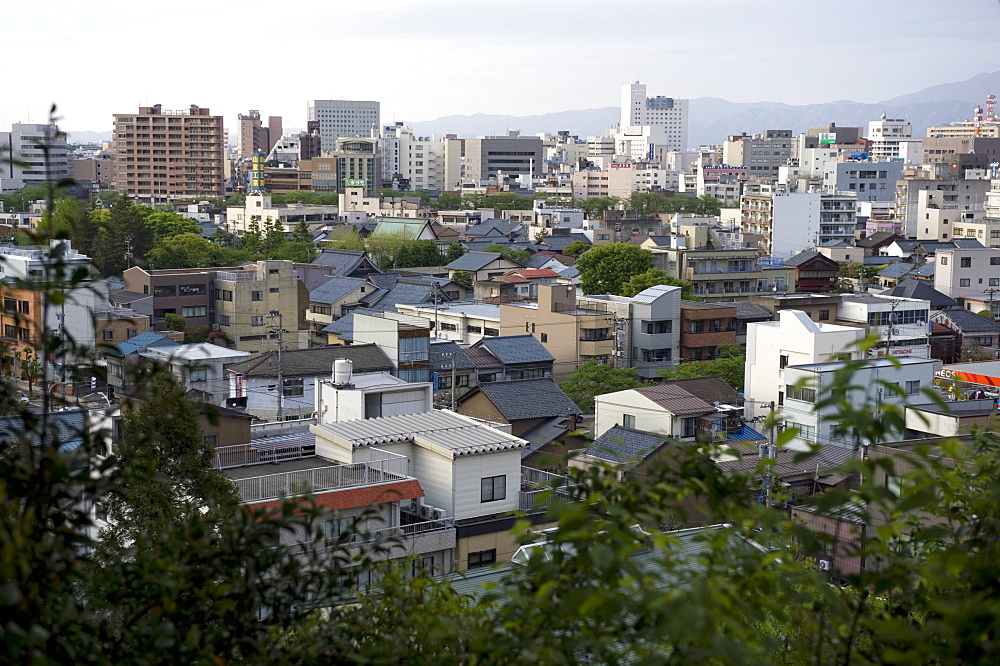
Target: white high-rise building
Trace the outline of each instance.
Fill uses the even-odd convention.
[[[321,139],[321,151],[336,151],[337,139],[358,137],[367,138],[377,138],[380,125],[380,103],[376,101],[319,100],[309,100],[307,104],[307,121],[318,121]]]
[[[651,130],[649,134],[653,143],[669,150],[688,150],[688,112],[689,100],[661,96],[647,97],[646,85],[637,82],[622,85],[620,131],[625,131],[629,127],[649,126]]]
[[[870,156],[872,161],[888,161],[900,157],[900,143],[912,139],[912,125],[904,119],[890,119],[883,113],[880,119],[868,123],[868,138],[871,143],[870,148]]]
[[[0,132],[1,157],[13,158],[0,160],[0,193],[6,194],[22,188],[42,185],[46,181],[58,182],[72,176],[65,138],[60,136],[56,125],[38,124],[14,123],[10,132]],[[49,148],[47,165],[42,145],[46,142]]]
[[[461,144],[457,139],[437,139],[416,136],[411,128],[401,122],[383,127],[383,165],[382,170],[383,178],[388,181],[397,176],[409,182],[411,190],[447,190],[457,188],[460,183],[461,161]]]

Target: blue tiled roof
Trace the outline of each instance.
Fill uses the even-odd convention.
[[[154,347],[162,347],[179,346],[180,343],[170,338],[154,332],[144,332],[118,344],[114,349],[122,356],[135,353],[141,348]]]
[[[593,441],[586,451],[587,455],[603,460],[618,463],[638,463],[651,454],[669,440],[668,436],[661,434],[642,431],[615,425]]]
[[[572,233],[564,236],[546,236],[542,239],[546,246],[555,251],[561,251],[572,242],[579,241],[589,245],[592,244],[589,238],[585,235],[581,233]]]
[[[485,347],[505,365],[546,362],[555,360],[545,347],[533,336],[529,334],[495,337],[486,337],[477,345]]]

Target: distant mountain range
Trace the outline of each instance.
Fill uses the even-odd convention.
[[[712,97],[695,98],[690,101],[689,140],[691,146],[722,143],[727,136],[743,132],[758,133],[768,129],[790,129],[797,132],[835,122],[842,126],[867,126],[868,121],[878,119],[884,111],[889,117],[904,117],[913,124],[914,136],[923,136],[927,127],[973,118],[972,108],[983,103],[989,92],[1000,94],[1000,72],[980,74],[968,80],[932,86],[919,91],[876,103],[865,103],[843,100],[820,104],[794,105],[771,102],[738,103]],[[410,123],[416,133],[423,135],[455,133],[462,137],[502,134],[509,129],[516,129],[525,134],[566,130],[581,137],[600,135],[619,121],[618,106],[526,116],[477,114],[445,116],[434,120]]]
[[[983,104],[987,93],[1000,94],[1000,71],[980,74],[964,81],[936,85],[877,103],[862,103],[843,99],[822,104],[794,105],[771,102],[739,103],[713,97],[694,98],[690,102],[689,139],[691,146],[722,143],[727,136],[743,132],[758,133],[768,129],[790,129],[797,133],[810,127],[827,126],[831,121],[843,126],[862,126],[886,113],[889,117],[906,118],[913,126],[914,136],[924,136],[927,127],[971,119],[974,106]],[[619,107],[605,107],[525,116],[491,114],[451,115],[432,120],[407,123],[421,136],[452,133],[464,138],[505,133],[508,129],[527,134],[564,130],[581,137],[600,135],[619,121]],[[70,142],[97,142],[110,140],[111,132],[69,132]]]

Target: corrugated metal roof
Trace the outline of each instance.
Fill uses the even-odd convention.
[[[838,446],[828,445],[821,447],[816,455],[807,456],[801,451],[789,449],[781,449],[777,451],[774,471],[778,478],[795,475],[822,472],[840,467],[843,463],[857,455],[852,449]],[[717,466],[726,473],[742,473],[755,472],[762,461],[759,456],[751,454],[735,460],[716,462]]]
[[[146,331],[118,344],[114,349],[121,355],[126,355],[136,353],[139,349],[153,346],[162,347],[174,347],[182,344],[172,339],[157,333]]]
[[[680,292],[681,288],[676,286],[660,285],[654,285],[635,295],[632,299],[636,303],[652,303],[662,296],[675,291]]]
[[[350,421],[317,426],[351,443],[353,447],[377,446],[396,442],[411,441],[416,437],[453,452],[455,456],[480,454],[496,451],[520,449],[528,445],[526,441],[446,410],[435,410],[429,412],[383,417],[372,419]]]

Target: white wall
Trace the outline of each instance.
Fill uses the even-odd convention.
[[[635,416],[635,429],[665,434],[674,435],[676,427],[673,415],[632,389],[597,396],[595,402],[595,437],[599,437],[615,425],[624,425],[624,414]]]
[[[509,511],[517,510],[519,505],[521,458],[520,450],[510,450],[478,455],[459,456],[455,459],[454,474],[454,517],[458,519],[488,515]],[[487,502],[481,502],[481,479],[499,475],[506,475],[506,499]]]

